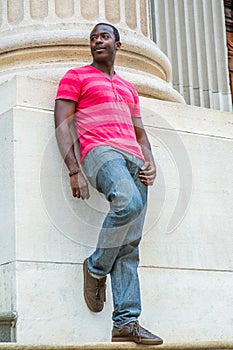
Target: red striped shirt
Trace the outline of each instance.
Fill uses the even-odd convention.
[[[80,162],[82,162],[87,153],[93,148],[102,145],[107,145],[134,155],[144,161],[144,158],[140,147],[137,141],[131,117],[140,117],[140,108],[138,95],[133,85],[115,73],[112,80],[102,72],[90,65],[82,67],[69,70],[60,81],[57,94],[56,99],[67,99],[77,102],[76,111],[74,121],[80,146]]]

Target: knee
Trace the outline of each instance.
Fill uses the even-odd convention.
[[[139,216],[143,209],[143,204],[142,200],[140,196],[135,196],[131,201],[129,204],[128,209],[129,215],[133,218],[137,218]]]
[[[141,198],[140,195],[135,195],[130,198],[130,201],[129,198],[125,198],[125,201],[120,202],[123,204],[124,202],[124,205],[118,206],[114,208],[114,211],[116,215],[125,219],[125,223],[131,222],[131,221],[135,219],[140,215],[144,208],[143,207],[143,203]]]

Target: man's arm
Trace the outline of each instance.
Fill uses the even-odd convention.
[[[74,174],[70,176],[70,183],[72,191],[74,197],[76,197],[84,199],[88,199],[89,197],[88,185],[81,171],[80,167],[75,155],[74,148],[74,142],[70,131],[70,127],[74,117],[76,108],[76,102],[69,100],[64,100],[56,100],[55,105],[54,113],[56,133],[57,142],[62,156],[67,167],[70,173],[74,172]],[[80,168],[80,171],[76,173],[77,172]]]
[[[156,168],[153,156],[151,151],[151,147],[145,130],[142,122],[141,118],[132,118],[133,123],[137,141],[141,147],[142,151],[143,154],[146,161],[139,174],[139,177],[142,182],[147,185],[153,185],[156,175]]]

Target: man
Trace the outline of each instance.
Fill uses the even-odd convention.
[[[55,107],[55,121],[57,141],[62,155],[69,171],[71,188],[74,197],[85,199],[89,198],[88,184],[85,178],[100,192],[104,194],[110,205],[110,210],[106,216],[101,228],[96,249],[90,257],[84,261],[84,295],[86,303],[90,310],[94,312],[99,312],[103,309],[106,298],[105,291],[107,274],[111,275],[112,290],[114,307],[113,320],[112,341],[132,341],[136,343],[155,345],[162,344],[162,339],[143,328],[139,325],[138,320],[141,310],[139,283],[137,270],[139,261],[139,251],[138,246],[141,238],[146,209],[148,186],[153,184],[156,174],[155,166],[149,142],[141,120],[138,95],[134,87],[115,73],[114,68],[114,63],[117,50],[121,47],[120,39],[118,30],[110,24],[104,23],[98,23],[92,30],[90,36],[90,46],[93,59],[92,64],[79,68],[69,70],[61,80],[58,89]],[[70,128],[73,121],[77,132],[80,153],[80,161],[76,158]]]

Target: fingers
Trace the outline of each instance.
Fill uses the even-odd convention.
[[[142,183],[143,183],[148,186],[151,185],[153,185],[156,175],[156,171],[155,167],[150,164],[150,162],[145,162],[145,163],[141,169],[139,173],[139,177]]]
[[[88,199],[90,197],[89,192],[88,186],[87,186],[80,188],[80,189],[79,193],[80,191],[80,197],[78,197],[79,198],[81,197],[83,200],[86,199]]]
[[[73,197],[81,198],[80,197],[80,192],[78,188],[72,188]]]
[[[143,166],[142,165],[141,171],[143,171],[150,167],[151,166],[149,161],[146,161]]]
[[[84,199],[82,200],[87,199],[90,197],[89,192],[88,185],[85,179],[81,173],[80,173],[73,175],[70,179],[70,183],[72,191],[73,197]]]
[[[72,190],[73,194],[73,198],[74,197],[80,198],[84,200],[84,199],[88,199],[90,196],[88,186],[85,186],[81,188],[73,188]]]
[[[153,176],[149,177],[147,177],[143,176],[145,177],[140,177],[141,182],[148,186],[153,185],[155,178],[155,176],[151,177]]]

